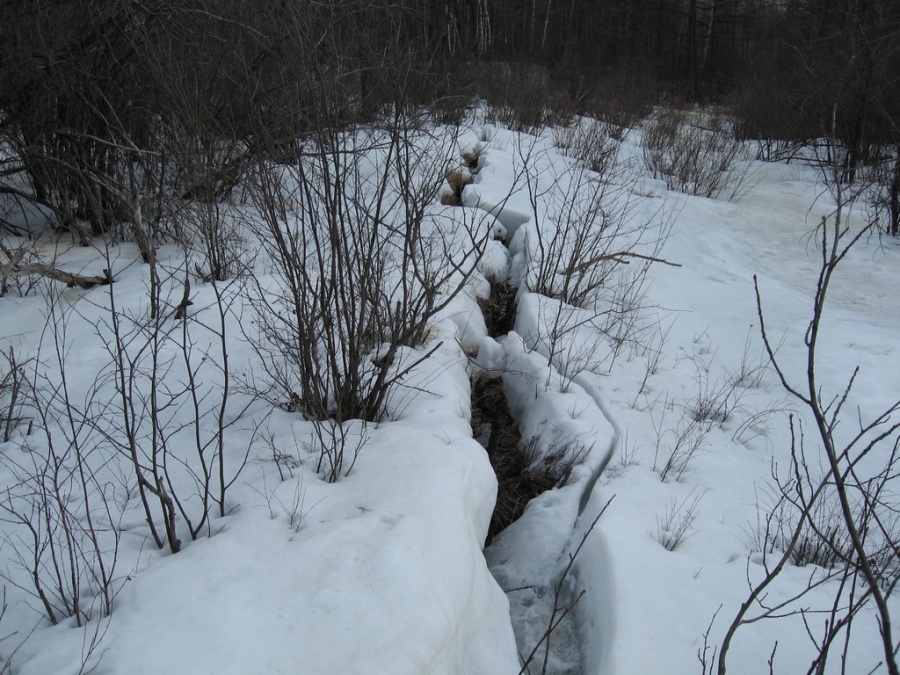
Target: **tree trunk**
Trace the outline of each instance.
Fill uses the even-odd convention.
[[[900,143],[895,148],[895,154],[893,172],[892,178],[889,190],[890,206],[890,216],[889,231],[892,236],[900,236]]]

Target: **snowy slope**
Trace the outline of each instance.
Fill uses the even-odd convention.
[[[633,132],[622,147],[613,198],[628,206],[615,212],[655,232],[637,244],[632,229],[623,228],[621,242],[681,266],[651,265],[642,294],[624,316],[634,323],[625,339],[593,315],[612,316],[613,297],[601,296],[593,310],[574,309],[529,289],[540,234],[563,229],[559,196],[574,194],[573,161],[555,149],[550,131],[536,138],[478,124],[459,138],[459,150],[478,153],[479,169],[459,208],[440,215],[469,223],[486,211],[505,229],[509,250],[492,241],[471,284],[433,325],[429,346],[441,344],[395,391],[390,419],[367,426],[365,442],[350,476],[330,485],[317,473],[309,425],[299,416],[256,400],[229,436],[229,466],[237,466],[249,448],[248,463],[229,492],[227,512],[175,555],[155,549],[134,496],[112,488],[122,534],[117,555],[114,612],[77,628],[71,619],[51,627],[30,590],[21,526],[5,511],[0,559],[8,605],[0,630],[0,665],[8,658],[13,673],[405,673],[511,674],[537,645],[532,672],[542,670],[544,634],[554,614],[571,609],[551,637],[546,672],[602,674],[699,673],[698,650],[716,646],[762,568],[757,544],[759,515],[771,498],[773,468],[787,469],[790,449],[788,414],[809,422],[764,362],[752,278],[758,276],[767,325],[788,376],[799,382],[806,368],[803,342],[819,260],[809,233],[834,207],[811,167],[753,163],[757,185],[736,203],[678,195],[641,173],[639,135]],[[896,242],[864,237],[841,266],[827,307],[820,356],[822,386],[839,394],[857,364],[861,374],[846,409],[872,411],[898,399],[900,308]],[[485,372],[502,376],[511,407],[540,458],[563,448],[578,460],[564,484],[532,501],[523,517],[481,552],[498,486],[484,451],[471,435],[469,378]],[[729,662],[732,672],[763,673],[777,640],[773,672],[805,672],[814,652],[801,616],[759,622],[737,632]],[[67,375],[80,402],[110,358],[95,336],[111,290],[58,290],[57,306],[69,308]],[[131,245],[75,249],[48,237],[41,244],[71,268],[93,273],[114,261],[115,296],[142,312],[148,273]],[[49,369],[54,363],[45,328],[47,294],[0,297],[2,347],[39,355]],[[486,277],[520,283],[515,331],[496,340],[487,336],[474,297],[486,295]],[[21,430],[0,449],[0,481],[12,488],[45,444]],[[868,672],[875,664],[880,636],[868,609],[854,628],[847,672]],[[729,414],[697,433],[689,422],[699,401],[727,397]],[[771,591],[773,600],[788,597],[818,571],[810,566],[788,568]],[[196,285],[193,313],[212,322],[214,299],[208,286]],[[259,369],[252,348],[237,336],[229,348],[232,362]],[[833,581],[803,598],[804,607],[828,609]],[[665,470],[676,442],[694,440],[694,453]],[[689,515],[684,538],[670,552],[659,542]],[[252,314],[238,306],[230,320],[234,328]],[[809,614],[810,625],[820,632],[824,615]],[[626,281],[633,267],[623,266],[612,281]],[[177,258],[175,247],[163,247],[163,257]]]

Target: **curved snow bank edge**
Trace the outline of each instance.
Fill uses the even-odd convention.
[[[496,495],[496,480],[483,448],[472,439],[467,414],[469,387],[464,354],[449,334],[442,347],[403,381],[417,395],[402,400],[394,421],[370,426],[370,437],[349,477],[329,486],[315,477],[313,457],[303,461],[294,478],[269,486],[273,502],[265,503],[261,481],[235,487],[241,507],[214,524],[216,536],[189,544],[176,556],[149,553],[149,561],[122,590],[98,650],[103,656],[94,673],[179,673],[233,675],[249,673],[367,673],[393,675],[432,673],[436,675],[518,673],[519,665],[506,598],[489,572],[481,550]],[[43,629],[20,655],[17,672],[23,675],[77,670],[85,639],[89,641],[98,624],[89,624],[84,631],[65,626]],[[275,418],[279,440],[301,433],[307,423],[286,413]],[[294,493],[300,498],[300,524],[294,528],[277,504],[289,504]],[[252,466],[267,470],[261,459]]]

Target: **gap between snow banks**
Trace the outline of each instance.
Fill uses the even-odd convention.
[[[596,672],[600,667],[611,630],[611,618],[597,614],[611,591],[605,570],[583,570],[576,564],[563,583],[560,598],[555,598],[555,590],[575,548],[580,544],[591,521],[581,517],[593,488],[618,445],[619,433],[603,406],[599,390],[588,372],[569,378],[557,371],[538,342],[521,337],[543,334],[539,311],[514,312],[515,304],[533,305],[541,300],[520,287],[512,297],[509,274],[498,296],[483,304],[486,322],[492,322],[492,312],[501,315],[502,324],[481,341],[473,369],[474,426],[487,424],[476,400],[486,395],[479,378],[500,378],[510,416],[517,422],[521,438],[518,445],[527,449],[522,473],[548,466],[555,467],[557,478],[525,506],[521,516],[490,539],[485,555],[492,573],[509,598],[511,617],[520,653],[526,655],[541,641],[553,616],[555,600],[559,611],[571,606],[582,589],[590,599],[591,612],[568,615],[552,634],[549,652],[540,654],[548,673]],[[487,138],[483,131],[479,137],[479,168],[484,169],[462,193],[462,202],[494,216],[506,229],[506,241],[512,248],[507,263],[525,247],[520,246],[525,228],[536,227],[516,200],[508,178],[513,159],[510,153],[482,147]],[[498,470],[498,483],[505,479]],[[484,444],[491,450],[488,435]]]

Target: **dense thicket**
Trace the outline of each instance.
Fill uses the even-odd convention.
[[[86,222],[94,234],[109,231],[119,222],[127,221],[140,203],[171,196],[209,200],[220,198],[230,190],[251,158],[285,151],[310,133],[372,119],[389,103],[408,105],[437,98],[442,82],[430,76],[444,71],[436,61],[441,52],[423,31],[422,14],[385,0],[358,2],[287,2],[260,0],[148,0],[144,2],[108,0],[74,3],[63,0],[0,3],[0,143],[3,149],[0,191],[51,210],[63,226]]]
[[[53,210],[62,226],[85,222],[97,234],[128,218],[139,200],[166,192],[207,199],[221,197],[236,183],[248,155],[283,151],[309,132],[373,119],[389,105],[431,105],[448,121],[457,117],[460,105],[475,95],[516,96],[588,113],[614,98],[618,107],[637,108],[661,99],[729,103],[738,115],[738,133],[745,138],[804,141],[828,134],[851,148],[846,177],[851,180],[858,164],[891,157],[888,181],[900,182],[900,81],[900,5],[892,0],[545,0],[295,0],[94,0],[76,3],[61,0],[0,3],[0,143],[4,148],[0,190]]]

